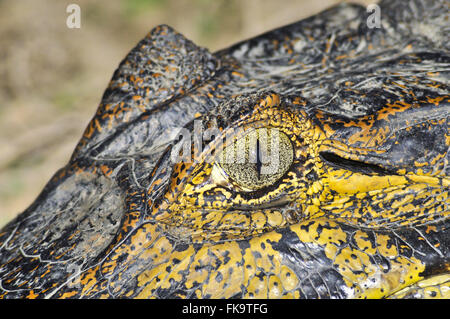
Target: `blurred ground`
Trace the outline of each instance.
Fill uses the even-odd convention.
[[[0,227],[30,205],[56,170],[65,165],[89,120],[93,116],[105,88],[113,72],[121,60],[150,29],[161,23],[170,25],[197,44],[214,51],[269,30],[304,18],[342,1],[332,0],[131,0],[113,0],[101,2],[93,0],[0,0]],[[81,29],[69,29],[66,25],[66,7],[71,3],[77,3],[81,9]],[[365,5],[377,1],[363,0],[354,0]]]

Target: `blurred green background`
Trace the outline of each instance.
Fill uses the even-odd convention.
[[[214,51],[269,30],[307,17],[342,1],[332,0],[114,0],[107,1],[85,0],[0,0],[0,227],[30,205],[56,170],[65,165],[89,120],[93,116],[105,88],[113,72],[121,60],[145,34],[158,24],[168,24],[197,44]],[[81,7],[81,29],[69,29],[66,25],[66,7],[73,2]],[[365,5],[376,1],[354,0]]]

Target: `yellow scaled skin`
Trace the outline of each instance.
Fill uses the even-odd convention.
[[[450,299],[450,275],[446,274],[444,275],[440,275],[419,281],[416,284],[409,287],[405,288],[389,297],[391,298],[406,298],[410,297],[424,299]]]
[[[332,167],[321,159],[319,151],[333,150],[332,131],[310,121],[302,110],[294,114],[281,106],[277,94],[269,94],[255,105],[252,112],[241,117],[233,126],[243,129],[235,134],[243,134],[244,129],[267,127],[276,128],[288,136],[293,145],[294,155],[292,167],[275,185],[257,196],[246,197],[245,193],[234,191],[239,181],[226,179],[226,174],[219,174],[210,153],[217,147],[224,148],[219,137],[197,156],[195,162],[175,164],[171,186],[160,203],[147,202],[152,210],[146,218],[149,222],[133,233],[130,239],[135,249],[130,249],[130,245],[123,244],[115,251],[115,256],[127,255],[117,266],[116,256],[106,260],[102,265],[83,274],[81,278],[82,296],[89,296],[106,288],[106,283],[93,280],[100,273],[106,276],[113,267],[122,267],[119,276],[127,271],[127,266],[137,259],[142,260],[143,268],[132,272],[139,273],[137,298],[157,298],[161,290],[179,287],[184,291],[191,290],[197,298],[227,298],[239,296],[246,298],[299,298],[308,296],[303,287],[310,279],[300,276],[295,264],[279,251],[279,247],[288,235],[290,243],[299,243],[304,251],[315,250],[323,252],[330,264],[318,264],[317,267],[327,267],[337,273],[343,282],[342,291],[350,298],[402,297],[413,292],[447,299],[449,276],[444,274],[434,279],[421,277],[426,265],[418,258],[404,256],[402,250],[409,247],[393,244],[394,235],[380,230],[409,225],[421,225],[433,220],[447,218],[449,201],[448,192],[449,178],[445,176],[423,176],[419,174],[389,175],[365,174]],[[429,196],[430,200],[422,207],[412,206],[412,200]],[[272,201],[284,202],[283,209],[265,206]],[[375,261],[377,257],[389,261],[389,270]],[[109,288],[112,293],[120,292],[121,287],[115,287],[113,281]],[[305,102],[299,98],[291,102],[300,108]],[[243,205],[253,206],[252,210],[233,209]],[[350,232],[342,225],[356,226],[357,231]],[[350,147],[346,146],[345,153],[356,154]],[[329,289],[325,284],[317,289]],[[227,128],[222,129],[223,136],[227,133]],[[430,227],[427,232],[438,231]],[[61,297],[71,297],[69,292]],[[312,268],[310,275],[317,275]],[[364,134],[371,134],[368,128]],[[177,245],[184,245],[181,250]]]

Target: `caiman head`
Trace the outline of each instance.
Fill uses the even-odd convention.
[[[98,110],[86,130],[68,165],[56,173],[34,204],[0,232],[0,297],[81,298],[324,298],[449,298],[450,286],[449,190],[450,104],[448,73],[450,58],[442,30],[435,26],[446,25],[445,10],[430,10],[443,2],[425,2],[429,7],[417,10],[418,1],[388,1],[381,3],[381,28],[368,28],[366,8],[343,4],[303,21],[275,30],[211,55],[165,25],[155,29],[134,48],[115,72]],[[412,32],[410,26],[419,21],[422,27]]]

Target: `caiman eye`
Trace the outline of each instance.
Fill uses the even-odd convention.
[[[233,184],[243,191],[254,191],[271,185],[281,178],[290,167],[293,161],[294,150],[291,142],[288,136],[279,130],[274,128],[258,128],[237,139],[229,145],[227,145],[217,157],[216,165],[216,170],[222,169],[227,179]],[[216,171],[214,175],[221,174]]]

